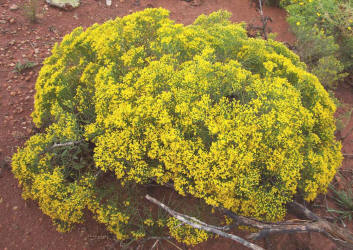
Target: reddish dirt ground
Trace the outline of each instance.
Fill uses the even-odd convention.
[[[179,23],[190,24],[199,14],[207,14],[219,9],[225,9],[233,13],[232,20],[236,22],[244,21],[248,23],[259,24],[259,17],[255,9],[248,0],[208,0],[189,2],[178,0],[113,0],[112,6],[107,7],[104,0],[83,0],[80,7],[72,11],[64,11],[49,7],[40,1],[38,12],[39,21],[35,24],[30,23],[24,14],[23,6],[25,1],[18,1],[0,0],[0,165],[0,249],[103,249],[112,247],[113,242],[110,238],[104,226],[97,223],[88,215],[85,223],[76,227],[72,232],[63,234],[57,232],[48,217],[42,213],[34,201],[24,201],[21,197],[21,191],[10,170],[10,159],[16,148],[24,143],[27,138],[35,132],[30,116],[33,106],[34,84],[43,59],[50,55],[50,49],[54,43],[59,41],[74,28],[78,26],[88,27],[94,23],[99,23],[149,7],[163,7],[170,10],[172,19]],[[335,245],[321,236],[314,234],[272,236],[268,247],[272,249],[335,249]],[[293,43],[294,39],[285,20],[286,14],[283,10],[265,7],[264,13],[272,18],[273,22],[269,25],[273,32],[278,33],[277,40]],[[244,249],[239,245],[235,244],[229,240],[217,239],[202,244],[196,249]],[[341,173],[343,177],[336,178],[343,189],[345,183],[352,179],[352,167],[353,159],[345,159]],[[349,85],[345,85],[336,91],[336,96],[352,106],[353,102],[353,90]],[[26,60],[35,62],[39,65],[21,74],[13,72],[16,62],[25,62]],[[353,136],[348,136],[343,143],[343,153],[353,153]],[[17,4],[20,9],[10,10],[11,4]],[[314,212],[323,213],[322,209],[318,208]],[[350,131],[348,127],[353,126],[353,120],[345,131]],[[324,199],[320,197],[319,204]],[[264,245],[262,241],[256,244]]]

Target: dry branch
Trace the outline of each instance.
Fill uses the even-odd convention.
[[[263,250],[263,248],[248,241],[235,235],[227,233],[219,229],[220,228],[212,225],[209,225],[205,223],[183,214],[178,213],[149,195],[146,195],[145,198],[151,202],[157,205],[163,209],[175,218],[182,222],[191,226],[194,228],[202,230],[216,234],[221,236],[227,238],[231,239],[251,249],[258,250]]]
[[[259,11],[260,17],[260,21],[261,19],[262,26],[255,26],[251,24],[250,26],[249,24],[249,29],[252,30],[260,30],[265,40],[269,39],[268,38],[267,31],[268,28],[267,27],[269,21],[272,22],[272,19],[268,16],[264,16],[263,9],[263,3],[266,1],[262,0],[258,0],[258,1],[256,4],[257,8],[255,8]],[[257,0],[253,0],[254,3]]]
[[[347,230],[327,221],[327,220],[317,215],[302,205],[296,202],[288,203],[288,208],[296,214],[304,217],[310,220],[301,220],[297,219],[276,223],[267,223],[251,218],[238,215],[226,209],[219,209],[230,217],[235,220],[236,225],[243,225],[255,228],[259,230],[258,232],[250,234],[247,238],[253,240],[257,240],[266,237],[271,234],[280,233],[299,233],[316,232],[320,233],[345,249],[353,249],[353,234]],[[159,206],[181,222],[189,225],[195,228],[207,231],[233,240],[252,249],[262,249],[262,248],[239,237],[225,232],[230,227],[220,227],[207,224],[197,219],[177,212],[150,196],[146,194],[146,199]]]
[[[270,234],[279,233],[296,233],[317,232],[322,234],[339,245],[347,249],[353,249],[353,234],[347,230],[344,229],[318,216],[302,205],[296,202],[291,202],[293,203],[288,204],[289,208],[295,212],[295,214],[299,214],[310,220],[309,221],[295,220],[277,223],[268,223],[262,222],[257,220],[234,214],[233,212],[224,209],[220,209],[224,212],[229,216],[235,220],[238,225],[244,225],[252,227],[259,229],[259,232],[250,234],[247,238],[249,239],[256,240],[266,237]]]

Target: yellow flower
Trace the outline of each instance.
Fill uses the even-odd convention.
[[[298,22],[296,22],[296,25],[299,26],[301,24],[298,20]]]
[[[318,12],[316,13],[318,17],[322,16],[320,15],[322,14]]]

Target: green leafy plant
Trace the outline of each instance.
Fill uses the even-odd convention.
[[[328,209],[329,212],[332,212],[338,214],[339,218],[344,219],[352,220],[353,218],[353,190],[352,188],[345,190],[337,190],[332,186],[330,186],[330,190],[332,191],[334,195],[333,198],[334,200],[341,210],[333,209]]]
[[[317,76],[322,84],[327,87],[332,89],[336,87],[339,81],[345,78],[348,74],[349,73],[342,73],[344,69],[344,67],[342,63],[335,57],[331,55],[332,56],[329,56],[321,57],[318,61],[316,65],[312,68],[311,72]]]
[[[86,30],[78,28],[53,47],[51,56],[45,60],[36,83],[35,109],[32,114],[33,120],[42,132],[31,137],[12,158],[12,169],[23,188],[23,197],[37,200],[41,209],[50,216],[61,231],[67,231],[76,223],[82,222],[84,209],[88,208],[98,221],[102,223],[123,242],[139,241],[156,233],[170,234],[182,242],[193,245],[206,240],[211,235],[184,225],[178,226],[174,219],[159,218],[145,210],[144,194],[148,192],[143,186],[150,184],[172,186],[179,195],[190,196],[210,206],[225,208],[236,213],[268,221],[279,221],[286,215],[286,205],[298,193],[308,201],[325,192],[341,163],[340,143],[335,140],[335,106],[329,95],[315,76],[308,72],[304,63],[284,45],[275,41],[249,38],[243,24],[234,24],[229,21],[230,13],[222,11],[198,17],[191,26],[176,24],[168,18],[169,12],[163,9],[146,9],[125,17],[94,25]],[[202,216],[204,210],[200,208],[189,214]]]
[[[38,65],[37,64],[37,63],[31,61],[19,62],[21,61],[17,62],[14,68],[14,71],[18,73],[21,73],[28,69],[30,69]]]
[[[298,52],[303,60],[308,64],[310,70],[320,78],[325,86],[330,87],[337,85],[338,81],[346,76],[343,71],[350,73],[352,72],[353,58],[353,6],[351,1],[337,0],[292,0],[288,1],[282,1],[282,7],[284,5],[289,14],[288,21],[298,40]],[[332,66],[332,70],[328,70],[325,76],[325,71]]]

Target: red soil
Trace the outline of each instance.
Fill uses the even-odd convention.
[[[149,7],[163,7],[171,11],[171,18],[180,23],[191,24],[195,18],[201,14],[208,14],[219,9],[225,9],[233,13],[232,21],[259,24],[259,16],[255,9],[248,0],[205,0],[200,2],[196,0],[190,3],[178,0],[142,0],[138,2],[131,0],[113,0],[112,6],[107,7],[104,0],[83,0],[80,7],[68,12],[49,7],[41,1],[39,7],[39,21],[35,24],[31,24],[24,14],[22,7],[26,0],[0,0],[0,158],[0,165],[7,165],[0,174],[0,249],[100,249],[110,247],[114,244],[104,226],[96,222],[89,215],[85,223],[76,227],[72,232],[63,234],[56,231],[49,218],[41,212],[36,203],[32,201],[24,201],[21,197],[21,191],[16,180],[10,170],[9,161],[18,146],[22,145],[35,131],[30,117],[33,107],[34,84],[43,59],[49,55],[51,46],[77,26],[87,27],[95,23],[99,23]],[[323,237],[315,234],[310,235],[300,235],[272,236],[268,247],[275,249],[333,249],[334,245]],[[293,43],[294,39],[285,20],[286,14],[283,10],[265,7],[264,13],[272,18],[273,22],[269,24],[272,31],[278,33],[277,40]],[[196,249],[243,249],[239,244],[219,238],[199,245]],[[27,60],[36,62],[40,65],[21,74],[13,72],[15,64]],[[353,92],[351,88],[347,86],[337,90],[337,96],[341,98],[348,103],[353,104]],[[353,153],[352,136],[345,139],[343,151],[349,153]],[[351,170],[352,159],[344,161],[343,169]],[[11,4],[17,4],[20,8],[16,10],[10,10]],[[264,245],[262,241],[256,244]]]

